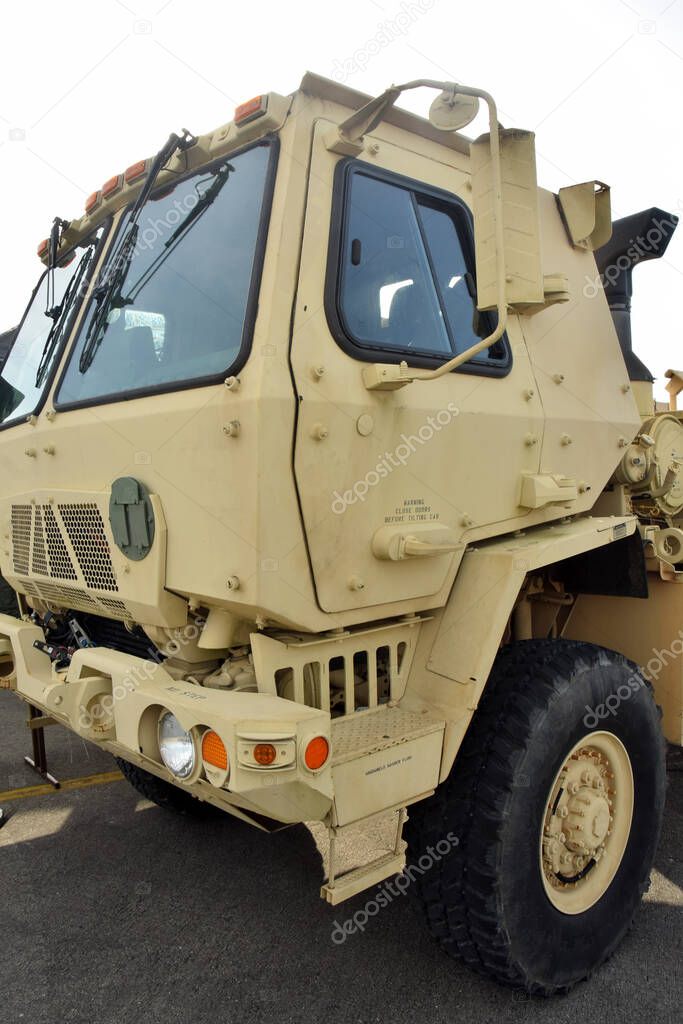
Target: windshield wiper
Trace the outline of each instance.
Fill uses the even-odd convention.
[[[88,249],[84,252],[59,305],[53,306],[49,314],[53,321],[46,339],[36,375],[35,388],[41,388],[44,383],[55,350],[58,346],[66,319],[74,297],[78,293],[81,284],[91,260],[95,246],[94,239]]]
[[[134,303],[139,294],[169,257],[182,237],[186,234],[190,227],[201,217],[217,198],[234,169],[233,165],[226,163],[215,172],[213,182],[199,197],[196,203],[166,241],[162,250],[149,266],[132,286],[126,298],[121,297],[121,306],[130,305]],[[196,188],[208,179],[198,182]]]
[[[91,365],[109,325],[109,316],[112,310],[122,306],[121,289],[133,256],[137,240],[139,216],[154,186],[157,177],[177,150],[184,151],[196,142],[196,138],[184,129],[182,136],[172,133],[153,161],[141,190],[132,208],[124,234],[115,252],[109,260],[103,284],[94,290],[95,307],[79,362],[80,373],[85,373]]]

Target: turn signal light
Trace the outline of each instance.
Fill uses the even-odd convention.
[[[226,771],[228,767],[228,756],[227,751],[223,742],[216,732],[210,730],[204,733],[202,740],[202,755],[203,761],[220,770]]]
[[[140,160],[127,168],[124,172],[123,176],[126,183],[129,184],[137,180],[145,175],[147,166],[147,160]]]
[[[85,210],[88,215],[94,210],[101,200],[101,194],[98,190],[90,195],[87,199],[85,203]]]
[[[304,760],[307,768],[312,771],[320,769],[326,762],[329,755],[329,744],[327,739],[323,736],[319,736],[314,738],[307,744],[304,756]]]
[[[121,188],[123,183],[121,175],[115,175],[106,181],[103,185],[101,191],[102,197],[106,199],[115,193]]]
[[[275,761],[277,754],[276,747],[270,743],[257,743],[254,747],[253,752],[253,756],[256,763],[262,766],[270,766]]]
[[[237,107],[234,112],[234,123],[238,125],[246,123],[259,117],[266,113],[267,105],[267,96],[259,95],[243,103]]]
[[[49,245],[49,239],[46,238],[40,242],[37,248],[37,253],[38,257],[42,259],[47,253]]]

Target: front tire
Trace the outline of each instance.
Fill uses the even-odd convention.
[[[117,765],[126,779],[139,794],[165,810],[178,814],[198,818],[204,818],[215,817],[222,813],[218,808],[196,798],[189,793],[170,783],[121,758],[115,758]]]
[[[502,649],[450,776],[431,798],[413,807],[407,827],[408,869],[414,867],[417,887],[432,931],[449,954],[460,957],[472,968],[510,986],[545,995],[565,991],[588,976],[613,953],[626,933],[648,884],[661,826],[665,794],[664,742],[651,689],[636,667],[620,655],[589,644],[562,640],[529,640]],[[459,841],[424,874],[418,871],[418,862],[451,831]]]

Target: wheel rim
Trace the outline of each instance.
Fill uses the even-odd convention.
[[[634,787],[631,763],[625,747],[616,736],[608,732],[595,732],[583,737],[569,752],[549,791],[540,839],[540,868],[546,894],[555,907],[567,915],[583,913],[596,903],[607,890],[621,862],[628,842],[633,810]]]

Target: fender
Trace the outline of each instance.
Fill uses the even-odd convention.
[[[465,554],[447,603],[422,629],[402,706],[431,711],[446,719],[440,781],[447,777],[485,686],[510,616],[527,574],[580,554],[603,547],[635,533],[638,521],[635,516],[583,517],[574,521],[540,527],[472,547]]]

